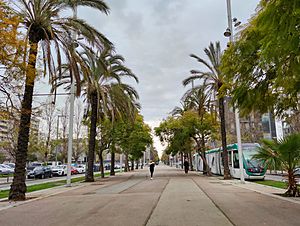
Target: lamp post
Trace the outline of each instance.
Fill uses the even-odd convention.
[[[240,173],[241,183],[245,183],[244,174],[243,159],[243,155],[241,137],[240,124],[239,115],[239,111],[236,106],[235,109],[235,117],[236,129],[238,148],[239,159],[239,163]],[[232,19],[231,10],[231,2],[230,0],[226,0],[227,2],[227,13],[228,23],[228,27],[225,32],[224,35],[229,38],[230,43],[233,43],[233,27],[232,25],[234,21],[236,27],[237,26],[241,23],[239,22],[238,22],[236,18]]]
[[[73,139],[73,124],[74,112],[75,88],[75,83],[74,79],[76,78],[71,78],[70,100],[70,104],[69,121],[69,128],[68,145],[67,164],[67,179],[66,186],[69,187],[71,186],[71,167],[72,157]],[[77,18],[77,6],[74,6],[73,11],[73,17],[76,18]],[[74,40],[76,35],[74,32],[73,36]]]
[[[57,137],[57,141],[58,143],[59,135],[59,118],[61,117],[65,117],[65,115],[58,115],[57,122],[57,135],[56,133]],[[57,162],[58,146],[58,145],[56,146],[55,157],[55,165],[58,165]]]

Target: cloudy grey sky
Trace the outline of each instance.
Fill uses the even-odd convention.
[[[227,26],[226,0],[106,0],[111,10],[110,16],[101,15],[96,11],[88,9],[79,9],[79,16],[85,19],[108,37],[115,45],[117,53],[122,54],[126,60],[126,64],[138,75],[140,82],[136,87],[140,95],[140,101],[142,105],[142,112],[146,121],[151,123],[159,121],[167,116],[174,106],[178,105],[181,97],[185,91],[185,89],[180,82],[189,75],[190,69],[199,68],[199,66],[189,55],[191,52],[204,57],[203,49],[208,45],[210,41],[221,41],[223,49],[226,45],[227,39],[222,35]],[[232,14],[245,24],[255,10],[258,0],[234,0],[232,3]]]
[[[86,8],[79,8],[77,16],[86,20],[109,38],[114,44],[117,53],[123,55],[126,60],[126,65],[133,70],[138,77],[140,81],[138,85],[134,85],[139,92],[142,108],[141,112],[146,122],[153,127],[158,126],[160,121],[168,116],[168,114],[176,105],[179,106],[180,99],[187,89],[182,86],[182,80],[188,76],[191,69],[201,69],[198,64],[188,55],[192,53],[205,58],[203,49],[208,46],[210,42],[220,41],[224,50],[228,40],[222,35],[227,27],[227,21],[226,0],[105,0],[110,8],[110,14],[107,16],[102,14],[97,11]],[[232,0],[232,13],[233,17],[237,17],[242,23],[246,23],[254,12],[259,0]],[[155,145],[160,151],[162,148],[156,138]]]

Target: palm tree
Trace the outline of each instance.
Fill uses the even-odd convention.
[[[182,100],[187,105],[190,110],[192,110],[196,111],[199,117],[200,121],[200,123],[204,125],[207,117],[207,112],[209,111],[211,103],[211,96],[206,91],[206,86],[202,85],[201,85],[194,87],[186,91],[187,92],[183,95]],[[203,131],[199,131],[200,133],[198,138],[194,137],[195,141],[197,145],[198,152],[200,155],[203,161],[204,165],[203,170],[203,174],[206,174],[211,175],[206,158],[206,152],[205,154],[206,148],[205,142],[206,134],[206,130],[201,130]]]
[[[300,196],[300,192],[296,182],[294,172],[296,168],[300,161],[300,133],[296,133],[298,134],[293,134],[286,137],[281,140],[277,141],[273,140],[263,140],[263,144],[261,148],[259,148],[258,153],[253,156],[253,158],[257,159],[264,162],[268,166],[274,162],[274,161],[280,163],[284,170],[288,171],[288,188],[284,195],[291,196]]]
[[[221,60],[222,55],[219,41],[214,44],[210,43],[209,47],[204,49],[204,51],[208,58],[210,63],[203,59],[193,54],[189,55],[193,58],[197,60],[200,64],[205,66],[209,70],[207,71],[190,70],[192,75],[183,81],[183,85],[185,86],[189,84],[195,80],[201,80],[206,88],[206,91],[210,93],[211,96],[217,96],[219,108],[219,114],[221,126],[221,134],[223,154],[224,164],[224,179],[231,179],[228,162],[228,153],[226,147],[227,146],[226,141],[226,135],[225,118],[223,89],[224,89],[224,78],[220,70]]]
[[[43,54],[44,73],[48,72],[51,80],[56,77],[56,67],[58,70],[58,75],[61,75],[61,70],[62,56],[67,59],[71,76],[77,80],[77,95],[80,91],[80,77],[79,68],[80,58],[75,50],[75,46],[74,33],[80,34],[84,39],[86,43],[89,43],[97,48],[102,48],[105,43],[110,44],[108,40],[100,33],[83,20],[71,17],[64,17],[62,12],[69,9],[73,10],[78,6],[86,6],[94,8],[104,13],[108,14],[108,6],[101,0],[15,0],[12,7],[16,15],[18,15],[24,27],[27,31],[25,40],[28,42],[29,48],[28,54],[24,55],[24,62],[27,58],[27,65],[25,75],[25,89],[21,109],[20,127],[18,137],[18,145],[17,149],[15,174],[13,182],[11,186],[9,197],[10,200],[24,200],[26,191],[25,176],[25,168],[27,156],[27,150],[29,138],[29,129],[30,125],[34,84],[37,75],[36,70],[37,55],[40,49]],[[57,58],[55,63],[53,58]],[[55,48],[51,48],[52,44]]]
[[[99,120],[99,112],[105,115],[109,115],[113,118],[119,109],[115,106],[117,94],[138,97],[136,91],[131,87],[121,83],[121,79],[123,76],[134,78],[137,83],[138,81],[137,77],[132,72],[132,71],[123,65],[124,60],[123,56],[111,54],[111,49],[107,48],[97,55],[90,49],[85,49],[85,68],[82,74],[86,73],[83,84],[88,103],[88,109],[91,108],[90,119],[90,125],[88,159],[88,167],[85,181],[90,182],[94,181],[93,170],[94,158],[96,139],[97,123]]]
[[[122,83],[120,84],[115,84],[112,88],[111,102],[111,106],[110,108],[114,111],[111,111],[110,118],[112,122],[113,127],[116,121],[120,120],[123,121],[125,120],[134,123],[135,118],[137,113],[140,108],[139,102],[138,104],[137,101],[139,97],[138,94],[134,88],[126,84]],[[110,146],[111,148],[111,168],[110,175],[115,175],[114,169],[115,159],[116,142],[113,141]]]

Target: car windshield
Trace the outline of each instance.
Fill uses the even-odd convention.
[[[244,159],[246,163],[247,167],[251,168],[262,167],[262,162],[253,158],[253,155],[257,153],[257,150],[259,146],[255,145],[250,145],[248,146],[243,146],[243,153]]]
[[[29,166],[31,167],[27,167],[27,170],[32,170],[37,167],[33,166]]]

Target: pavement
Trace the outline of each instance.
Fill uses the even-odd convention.
[[[220,177],[206,177],[197,172],[190,172],[186,175],[181,169],[160,165],[155,167],[154,180],[150,180],[147,166],[142,170],[136,170],[132,172],[118,174],[113,177],[100,179],[93,183],[81,183],[73,184],[72,188],[63,186],[27,194],[28,200],[23,202],[9,202],[4,200],[0,201],[0,226],[27,226],[35,225],[44,226],[57,225],[88,226],[93,225],[152,226],[203,225],[208,226],[247,225],[300,225],[300,198],[286,198],[276,194],[284,193],[283,189],[274,188],[249,182],[242,184],[236,180],[225,181]]]

